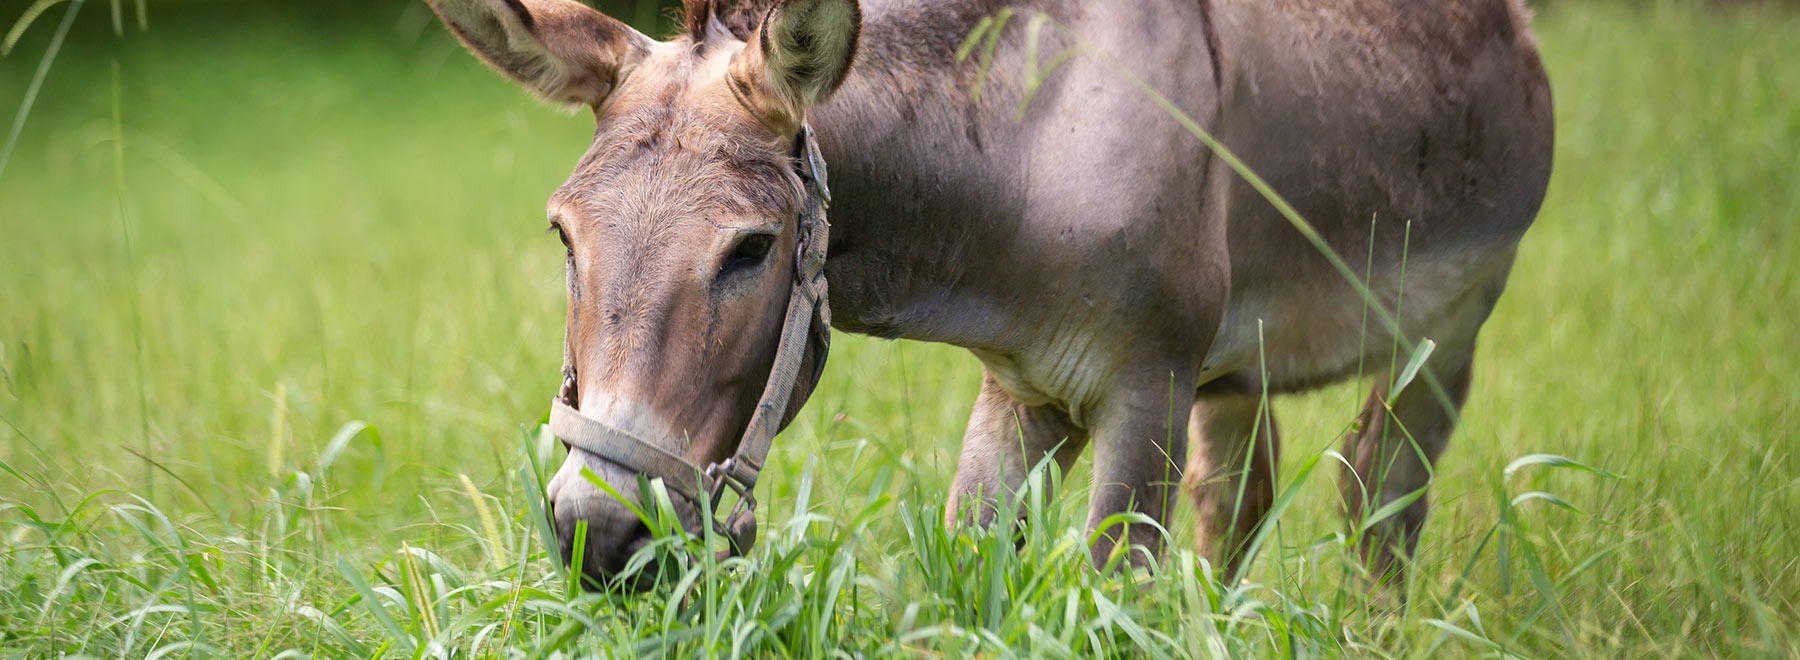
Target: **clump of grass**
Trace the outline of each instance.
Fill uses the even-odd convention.
[[[36,655],[330,657],[780,656],[787,657],[1259,657],[1364,654],[1430,656],[1444,651],[1514,653],[1520,642],[1486,626],[1462,582],[1446,593],[1417,590],[1394,612],[1396,595],[1362,589],[1355,533],[1321,536],[1300,553],[1267,558],[1283,566],[1272,583],[1228,580],[1189,549],[1174,550],[1152,571],[1093,567],[1078,496],[1058,495],[1061,476],[1049,459],[1032,469],[1019,496],[1003,500],[997,524],[987,529],[946,530],[935,495],[899,485],[917,478],[890,464],[852,459],[869,488],[827,515],[816,500],[817,461],[805,466],[785,510],[769,517],[765,540],[750,556],[718,561],[708,549],[717,540],[685,536],[674,526],[627,564],[626,575],[660,564],[647,593],[572,590],[572,577],[541,544],[543,463],[534,458],[551,438],[541,429],[526,434],[516,457],[521,489],[494,496],[464,481],[474,519],[489,510],[486,523],[438,522],[429,537],[368,556],[366,547],[346,554],[308,542],[318,505],[313,477],[297,471],[270,490],[259,515],[232,529],[217,520],[179,522],[148,501],[123,492],[97,492],[52,516],[16,500],[4,503],[7,550],[0,560],[0,610],[22,614],[0,628],[6,646]],[[1547,573],[1522,506],[1539,501],[1574,511],[1575,505],[1542,490],[1513,494],[1506,485],[1518,472],[1543,467],[1594,470],[1568,459],[1540,454],[1515,461],[1494,482],[1500,516],[1488,533],[1498,540],[1468,562],[1493,561],[1526,575],[1545,613],[1556,605],[1560,577]],[[1340,458],[1330,451],[1311,457],[1287,486],[1275,513],[1314,479],[1316,465]],[[900,535],[875,532],[876,521],[892,521]],[[1154,525],[1138,516],[1120,524]],[[1337,579],[1345,589],[1320,589]]]

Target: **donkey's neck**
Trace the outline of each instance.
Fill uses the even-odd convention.
[[[981,98],[974,95],[980,69],[974,58],[958,63],[953,54],[980,21],[1008,4],[1001,0],[914,2],[869,2],[856,66],[836,96],[810,114],[829,167],[834,199],[830,209],[831,249],[827,268],[835,325],[841,329],[879,336],[949,342],[978,349],[1004,342],[1007,322],[991,308],[1006,289],[994,277],[1022,215],[1023,198],[1016,180],[1024,153],[1021,124],[1012,116],[1019,97],[1013,43],[1004,38],[985,77]]]

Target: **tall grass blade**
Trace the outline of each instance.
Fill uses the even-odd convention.
[[[366,434],[375,437],[379,437],[379,432],[365,422],[356,420],[345,424],[334,434],[320,454],[316,464],[316,472],[322,480],[341,454],[345,451],[351,441]]]
[[[31,106],[38,101],[38,92],[43,86],[43,79],[50,76],[50,63],[56,60],[56,51],[63,49],[63,39],[68,37],[68,28],[76,22],[76,14],[85,0],[75,0],[69,4],[67,13],[63,13],[63,23],[56,28],[56,34],[50,37],[50,45],[43,52],[43,58],[38,65],[38,72],[31,77],[31,84],[25,88],[25,95],[18,105],[18,112],[13,117],[13,127],[6,133],[4,146],[0,146],[0,178],[5,178],[5,165],[13,159],[13,149],[18,146],[18,138],[25,129],[25,117],[31,116]],[[38,0],[13,27],[5,39],[5,43],[0,43],[0,56],[5,56],[22,35],[33,18],[61,0]]]
[[[1622,479],[1624,475],[1597,468],[1564,456],[1540,453],[1528,455],[1511,461],[1503,470],[1503,477],[1508,480],[1516,473],[1525,468],[1535,466],[1542,466],[1552,468],[1574,469],[1613,479]]]
[[[314,607],[302,605],[295,610],[297,614],[313,622],[330,635],[346,650],[348,655],[359,657],[370,657],[368,648],[352,633],[328,614]]]
[[[1398,514],[1427,493],[1426,489],[1422,488],[1411,491],[1389,501],[1368,515],[1358,524],[1358,533],[1366,532],[1381,522]]]
[[[505,548],[497,525],[484,496],[466,474],[459,473],[458,477],[475,509],[484,534],[490,563],[496,569],[503,567],[509,563],[505,554]]]
[[[0,41],[0,57],[8,56],[30,25],[44,12],[56,4],[66,0],[37,0],[29,5],[8,31],[3,41]],[[74,5],[80,5],[83,0],[75,0]],[[69,19],[69,15],[65,15],[65,24]],[[76,7],[71,7],[71,15]]]
[[[415,559],[413,550],[408,543],[403,542],[400,563],[402,585],[406,590],[402,597],[412,604],[411,610],[416,613],[425,639],[434,639],[440,630],[434,606],[437,601]]]
[[[1436,343],[1429,339],[1423,339],[1418,344],[1408,362],[1398,375],[1388,397],[1390,401],[1397,399],[1405,388],[1412,382],[1436,347]]]
[[[358,594],[367,611],[388,634],[388,642],[397,643],[410,652],[416,647],[414,641],[383,604],[383,600],[355,568],[344,558],[338,558],[337,567],[340,573]]]
[[[1524,503],[1531,501],[1543,501],[1561,508],[1578,513],[1585,513],[1579,508],[1559,496],[1543,491],[1530,491],[1516,496],[1510,500],[1511,506],[1517,507]]]
[[[1301,486],[1306,483],[1323,458],[1327,456],[1335,456],[1342,461],[1342,456],[1333,450],[1327,450],[1309,458],[1296,472],[1289,485],[1277,498],[1264,515],[1263,521],[1245,549],[1236,571],[1230,578],[1232,583],[1240,582],[1245,578],[1250,567],[1283,515],[1298,495]]]
[[[277,383],[277,389],[273,395],[274,405],[270,414],[270,431],[266,453],[268,474],[272,477],[280,477],[286,465],[285,451],[287,442],[287,395],[286,382]]]
[[[42,628],[49,616],[52,606],[58,603],[62,594],[74,580],[77,574],[91,567],[101,565],[101,561],[91,558],[81,558],[63,569],[57,576],[56,582],[50,591],[45,595],[36,626]]]

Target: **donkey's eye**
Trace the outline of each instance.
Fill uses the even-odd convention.
[[[746,269],[760,264],[768,255],[775,241],[775,236],[771,234],[754,234],[744,238],[734,248],[721,267],[721,275],[742,269]]]
[[[556,233],[559,239],[565,248],[567,256],[572,260],[573,254],[572,244],[566,232],[560,224],[553,223],[546,231]]]

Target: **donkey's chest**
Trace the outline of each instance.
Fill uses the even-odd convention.
[[[971,348],[971,352],[982,362],[988,374],[1019,403],[1032,406],[1048,405],[1064,411],[1077,426],[1086,426],[1090,412],[1102,397],[1114,373],[1128,356],[1121,338],[1131,334],[1132,329],[1121,324],[1117,316],[1103,311],[1085,309],[1063,310],[1052,320],[1035,322],[1030,340],[1017,343],[1005,352]]]

